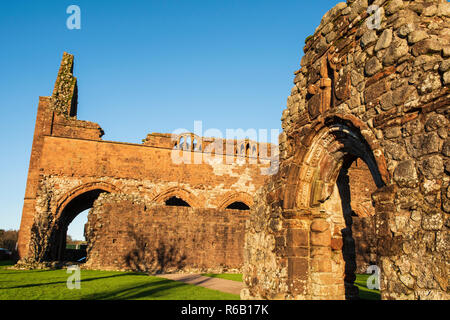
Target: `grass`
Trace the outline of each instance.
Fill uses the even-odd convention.
[[[356,274],[356,277],[355,284],[359,289],[359,295],[361,299],[368,300],[379,300],[381,299],[379,290],[368,289],[366,285],[367,284],[367,280],[370,275],[368,274]]]
[[[10,270],[5,268],[12,265],[12,261],[0,261],[0,300],[78,300],[82,299],[95,300],[111,300],[115,299],[130,300],[238,300],[239,296],[179,282],[147,275],[142,273],[86,270],[81,270],[81,289],[67,289],[67,280],[70,275],[64,270]],[[371,275],[358,274],[355,284],[359,289],[361,299],[370,300],[380,300],[380,294],[378,290],[371,290],[366,287],[367,278]],[[205,276],[242,282],[242,274],[218,274],[206,273]]]
[[[368,289],[366,285],[367,280],[370,275],[366,274],[357,274],[355,284],[359,289],[359,295],[361,299],[366,300],[380,300],[380,292],[377,290]],[[242,274],[202,274],[205,276],[225,279],[237,281],[242,281]]]
[[[236,281],[241,282],[243,281],[242,276],[242,274],[222,274],[204,273],[206,274],[201,274],[204,276],[223,279]]]
[[[134,300],[232,300],[238,300],[239,296],[179,282],[151,276],[141,273],[86,270],[81,270],[81,289],[67,289],[67,280],[70,275],[64,270],[10,270],[5,268],[12,263],[0,261],[0,300],[78,300],[82,299],[95,300],[113,299]]]

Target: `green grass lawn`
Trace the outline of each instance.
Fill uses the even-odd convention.
[[[0,261],[0,300],[10,299],[15,300],[68,300],[91,299],[127,299],[136,300],[140,299],[159,300],[232,300],[238,300],[239,296],[179,282],[146,275],[141,273],[85,270],[81,270],[81,289],[68,289],[66,284],[69,276],[65,269],[57,270],[9,270],[4,268],[12,263]]]
[[[188,284],[147,275],[142,273],[85,270],[81,270],[81,289],[67,289],[67,280],[70,275],[65,269],[57,270],[10,270],[5,268],[13,264],[8,261],[0,261],[0,300],[59,300],[100,299],[125,299],[138,300],[142,299],[155,300],[238,300],[240,296]],[[355,283],[359,288],[361,299],[376,300],[380,299],[379,291],[367,289],[366,282],[369,275],[358,274]],[[204,274],[204,276],[219,278],[242,282],[242,274],[210,274]]]
[[[380,292],[379,290],[368,289],[366,283],[367,285],[367,280],[370,275],[368,274],[356,274],[356,277],[355,284],[359,289],[359,296],[361,299],[368,300],[379,300],[381,299]]]
[[[380,300],[380,293],[378,290],[374,290],[368,289],[366,285],[367,279],[370,275],[364,274],[356,274],[357,278],[355,284],[359,289],[359,295],[361,299],[368,300]],[[202,274],[205,276],[225,279],[237,281],[242,281],[242,274],[214,274],[208,273],[210,274]]]

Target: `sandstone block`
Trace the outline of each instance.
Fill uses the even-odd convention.
[[[392,43],[386,52],[384,57],[383,60],[383,64],[387,66],[394,64],[398,59],[404,56],[409,53],[409,48],[406,40],[402,39],[398,39],[392,42]]]
[[[418,179],[415,162],[412,160],[406,160],[404,161],[399,163],[394,172],[394,179],[398,184],[399,186],[404,187],[413,187],[417,186],[418,180]]]
[[[326,247],[331,245],[331,233],[328,229],[328,231],[320,232],[311,232],[311,245],[317,246],[321,246]]]
[[[420,170],[424,176],[428,179],[433,179],[438,178],[442,173],[443,175],[444,168],[443,161],[441,157],[437,155],[433,155],[428,157],[421,161]]]
[[[367,61],[365,67],[365,71],[366,75],[371,76],[377,73],[377,72],[381,71],[382,67],[382,65],[379,61],[377,57],[374,56]]]
[[[329,224],[326,220],[322,219],[317,219],[313,221],[311,225],[311,231],[316,232],[323,232],[329,229]]]
[[[367,30],[361,38],[360,42],[361,46],[363,49],[365,48],[376,41],[377,41],[377,36],[375,30]]]
[[[414,44],[418,42],[428,38],[428,33],[423,30],[418,29],[420,30],[415,30],[408,34],[408,43],[410,44]]]
[[[377,42],[375,48],[374,47],[375,52],[380,51],[378,50],[384,49],[389,47],[392,41],[392,31],[391,29],[387,29],[385,30],[384,30]]]

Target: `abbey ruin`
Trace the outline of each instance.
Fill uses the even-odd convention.
[[[178,135],[151,133],[140,145],[102,140],[103,131],[98,124],[77,119],[77,81],[73,74],[73,56],[65,52],[52,96],[39,98],[39,102],[19,238],[20,264],[67,260],[65,251],[67,227],[80,212],[90,208],[85,234],[88,242],[86,268],[119,270],[132,269],[150,272],[171,271],[241,271],[244,275],[243,299],[355,299],[359,294],[354,284],[355,272],[363,273],[370,264],[379,267],[382,299],[449,299],[450,155],[449,119],[450,89],[450,4],[446,1],[349,0],[338,4],[325,14],[314,34],[305,40],[304,53],[281,119],[283,128],[278,147],[245,139],[222,140],[185,133]]]

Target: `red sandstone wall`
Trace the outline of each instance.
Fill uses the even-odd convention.
[[[349,181],[351,196],[351,207],[357,216],[352,217],[353,223],[352,227],[353,237],[355,241],[356,265],[356,273],[363,273],[367,272],[367,267],[372,264],[376,264],[376,231],[373,216],[375,213],[375,209],[372,204],[371,196],[377,189],[369,169],[365,163],[358,158],[348,170]]]
[[[165,259],[169,261],[182,262],[186,269],[216,270],[240,269],[243,262],[243,248],[245,228],[248,212],[236,210],[198,209],[183,207],[170,207],[162,205],[153,206],[140,200],[124,199],[123,195],[111,194],[100,196],[90,213],[87,228],[87,234],[89,242],[87,267],[91,268],[112,269],[131,269],[125,258],[141,247],[136,240],[136,236],[142,238],[146,245],[143,251],[147,258],[158,250],[161,254],[161,246],[165,245]],[[159,270],[148,265],[149,270],[154,272]],[[168,263],[164,266],[173,268],[174,264]],[[184,255],[186,259],[179,259]]]

